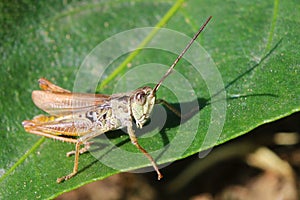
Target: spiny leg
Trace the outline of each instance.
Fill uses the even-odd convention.
[[[104,133],[106,131],[98,131],[96,132],[90,132],[90,133],[79,138],[77,140],[75,148],[75,151],[72,151],[68,153],[71,155],[75,154],[74,163],[73,172],[67,175],[57,179],[57,183],[60,183],[73,177],[78,173],[78,169],[79,159],[80,154],[85,152],[89,149],[89,145],[93,142],[88,142],[88,140],[97,136]],[[87,145],[81,149],[80,148],[80,147],[82,144]],[[68,154],[67,155],[68,157]]]
[[[80,146],[83,143],[76,139],[63,137],[64,136],[55,135],[55,133],[46,133],[42,131],[37,129],[39,127],[31,126],[30,121],[24,121],[23,124],[27,132],[38,135],[43,136],[57,140],[59,140],[65,142],[75,143],[76,144],[75,151],[75,158],[73,171],[72,173],[68,175],[57,179],[57,183],[59,183],[65,180],[67,180],[76,175],[78,171],[78,163],[80,151],[81,151]]]
[[[62,142],[75,143],[77,142],[77,139],[65,137],[60,135],[60,133],[56,133],[55,131],[51,132],[46,132],[44,131],[42,126],[36,125],[36,122],[31,120],[26,120],[22,122],[22,124],[27,132],[37,135],[46,137],[52,139],[62,141]]]
[[[61,136],[59,132],[55,132],[54,130],[51,132],[47,132],[45,131],[50,131],[43,127],[43,124],[36,124],[39,122],[44,122],[40,119],[44,120],[45,116],[40,116],[36,118],[34,119],[36,120],[26,120],[22,123],[26,131],[30,133],[46,137],[64,142],[75,143],[75,151],[72,151],[68,153],[67,154],[73,155],[74,153],[75,157],[73,171],[73,172],[66,176],[57,179],[57,183],[59,183],[65,180],[67,180],[71,178],[77,174],[78,170],[79,155],[87,151],[88,151],[91,142],[81,141],[83,140],[71,138]],[[81,149],[80,148],[80,147],[83,143],[86,146]]]
[[[147,157],[150,161],[153,167],[157,173],[158,177],[158,180],[160,180],[163,176],[160,172],[156,163],[153,158],[144,148],[140,146],[136,137],[133,129],[132,128],[132,123],[130,123],[130,124],[127,128],[132,144],[133,144]]]
[[[75,147],[75,158],[74,163],[73,172],[67,175],[57,179],[57,183],[60,183],[71,178],[77,174],[78,170],[79,157],[80,153],[80,145],[83,143],[79,140],[78,140]]]
[[[55,130],[54,130],[51,132],[50,132],[43,127],[46,123],[43,123],[52,120],[51,117],[42,115],[38,115],[40,116],[36,116],[33,120],[26,120],[22,122],[22,124],[27,132],[34,134],[61,141],[65,142],[74,143],[76,144],[77,143],[77,139],[66,137],[65,137],[59,132],[55,132]],[[92,142],[86,142],[82,144],[84,144],[84,147],[79,150],[80,154],[82,154],[88,151]],[[67,157],[68,157],[75,154],[75,151],[71,151],[66,153]]]

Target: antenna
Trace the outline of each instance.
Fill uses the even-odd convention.
[[[160,80],[154,88],[152,92],[152,95],[155,95],[156,92],[162,83],[165,79],[173,70],[176,65],[180,60],[186,52],[190,47],[192,44],[197,38],[203,30],[207,24],[208,24],[212,17],[211,15],[200,28],[196,34],[193,37],[188,44],[176,59],[174,62],[165,74]]]

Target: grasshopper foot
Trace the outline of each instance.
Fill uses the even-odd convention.
[[[74,173],[74,172],[70,174],[69,175],[58,178],[57,178],[56,182],[59,183],[63,182],[70,179],[76,175],[77,173],[78,172]]]
[[[75,155],[76,151],[74,150],[72,151],[70,151],[66,153],[66,156],[69,157],[73,155]]]
[[[158,180],[160,180],[164,177],[163,176],[159,171],[158,176]]]

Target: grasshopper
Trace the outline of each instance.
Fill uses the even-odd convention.
[[[175,66],[183,56],[203,30],[210,20],[211,15],[201,27],[181,53],[153,89],[147,86],[139,88],[134,91],[125,93],[108,95],[98,94],[73,93],[54,84],[44,78],[39,79],[39,85],[41,90],[32,91],[32,99],[36,106],[48,113],[51,116],[40,115],[35,117],[31,120],[25,120],[22,124],[26,131],[30,133],[61,141],[75,144],[75,151],[68,152],[67,156],[74,155],[75,159],[72,173],[57,179],[57,183],[70,179],[77,174],[78,170],[79,156],[89,150],[90,144],[89,140],[97,136],[113,130],[121,129],[126,127],[131,141],[149,160],[157,173],[158,181],[163,177],[155,161],[152,157],[139,143],[133,129],[133,121],[138,128],[142,128],[149,118],[155,104],[161,103],[173,112],[180,117],[181,113],[174,108],[164,100],[156,99],[156,93],[164,80],[172,71]]]

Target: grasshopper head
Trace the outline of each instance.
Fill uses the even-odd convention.
[[[152,111],[153,107],[155,103],[155,93],[153,93],[153,89],[149,87],[145,86],[147,87],[140,88],[134,91],[134,92],[131,97],[131,112],[134,119],[138,128],[142,128],[143,126],[149,118]]]

